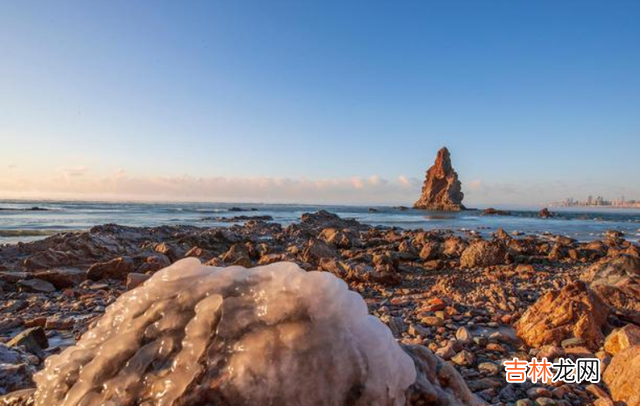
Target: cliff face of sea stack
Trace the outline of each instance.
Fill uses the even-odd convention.
[[[414,208],[420,209],[446,211],[458,211],[466,209],[462,204],[464,195],[461,190],[461,183],[458,179],[458,175],[451,165],[450,153],[445,146],[439,150],[434,164],[426,173],[426,178],[423,185],[421,196],[418,201],[414,204]]]

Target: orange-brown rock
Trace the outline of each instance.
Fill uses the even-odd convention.
[[[550,344],[560,346],[563,340],[570,338],[581,338],[589,348],[597,350],[604,338],[602,328],[605,324],[609,311],[608,306],[582,282],[578,281],[566,286],[559,291],[548,292],[526,311],[521,318],[515,325],[517,335],[530,346],[537,347]]]
[[[629,324],[621,328],[615,330],[606,338],[604,347],[606,351],[614,355],[623,350],[631,346],[640,345],[640,327],[632,324]]]
[[[461,267],[466,268],[489,267],[488,266],[504,264],[506,261],[506,248],[502,242],[498,241],[492,241],[480,240],[469,245],[469,247],[464,250],[460,258],[460,263]]]
[[[430,210],[453,211],[459,211],[464,209],[462,202],[464,195],[461,190],[461,183],[458,179],[458,175],[452,167],[449,150],[445,147],[438,151],[434,165],[427,171],[420,199],[414,204],[414,208]]]
[[[627,406],[640,406],[640,344],[626,348],[615,355],[603,375],[603,380],[608,387],[613,399],[618,402],[623,402]]]

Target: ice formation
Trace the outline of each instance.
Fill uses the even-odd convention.
[[[394,340],[388,328],[368,312],[364,301],[358,294],[348,290],[346,283],[329,273],[304,271],[293,263],[280,263],[248,269],[236,266],[226,268],[204,267],[196,258],[182,260],[158,272],[141,286],[122,295],[73,347],[47,359],[44,370],[33,377],[37,385],[36,406],[139,405],[272,405],[399,406],[405,404],[405,391],[417,379],[413,361]]]

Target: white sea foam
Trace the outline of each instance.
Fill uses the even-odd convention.
[[[35,376],[37,386],[36,405],[183,405],[211,404],[222,405],[344,405],[399,406],[405,403],[405,391],[416,379],[414,363],[395,341],[387,327],[368,313],[364,301],[357,293],[351,292],[343,281],[328,273],[306,272],[293,263],[280,263],[249,269],[240,267],[218,268],[202,266],[196,258],[182,260],[157,273],[141,286],[122,295],[74,346],[47,360],[44,370]]]

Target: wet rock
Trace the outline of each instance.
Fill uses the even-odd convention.
[[[29,279],[27,280],[19,281],[17,284],[19,290],[23,292],[46,293],[50,293],[56,290],[55,286],[49,282],[41,279]]]
[[[548,218],[553,217],[553,216],[549,210],[547,209],[549,208],[544,208],[539,211],[538,216],[541,218]]]
[[[619,402],[625,402],[625,406],[640,406],[640,392],[637,385],[640,381],[640,346],[636,345],[627,348],[617,353],[613,358],[610,365],[608,366],[603,375],[603,380],[606,384],[611,394],[612,399]]]
[[[640,327],[630,324],[628,324],[622,328],[614,330],[606,339],[605,342],[604,349],[611,354],[615,355],[619,352],[631,346],[640,345]]]
[[[494,265],[504,264],[506,260],[506,249],[502,242],[481,240],[470,244],[469,247],[465,249],[460,258],[460,265],[464,268],[471,268],[486,267]]]
[[[95,264],[90,267],[87,272],[87,277],[92,280],[109,279],[125,280],[128,274],[134,270],[134,261],[129,257],[118,257],[106,262],[98,263]]]
[[[414,205],[414,208],[432,210],[457,211],[465,209],[462,203],[464,195],[461,190],[461,184],[456,173],[451,164],[450,153],[446,147],[438,151],[434,165],[427,171],[420,198]]]
[[[34,372],[34,368],[30,365],[27,354],[16,348],[11,348],[4,344],[0,343],[0,395],[2,395],[15,391],[31,387],[33,386],[32,376]]]
[[[42,351],[49,346],[48,340],[44,330],[42,327],[32,327],[21,332],[11,339],[7,344],[10,347],[22,346],[29,352],[33,354],[40,355]]]
[[[523,314],[521,318],[514,326],[519,337],[530,346],[535,347],[550,344],[558,346],[566,339],[575,337],[583,339],[588,347],[597,349],[600,345],[604,338],[602,328],[606,322],[609,311],[606,305],[599,297],[589,290],[583,282],[575,282],[558,291],[551,291],[543,296]]]
[[[488,208],[484,210],[483,210],[481,214],[481,215],[486,216],[494,215],[499,216],[507,216],[511,215],[511,212],[507,211],[505,211],[493,208]]]
[[[76,286],[87,278],[87,272],[78,268],[53,268],[53,269],[37,272],[34,275],[35,278],[41,279],[49,282],[54,285],[58,289],[63,289]]]

